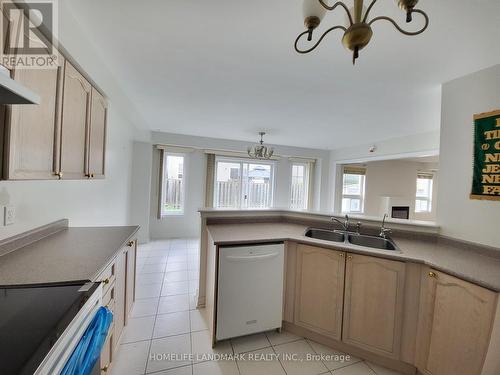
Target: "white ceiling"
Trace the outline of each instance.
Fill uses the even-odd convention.
[[[213,0],[209,1],[179,0],[85,0],[69,0],[70,6],[75,17],[85,30],[127,96],[133,102],[149,129],[169,132],[240,140],[255,141],[259,130],[266,130],[269,134],[266,139],[269,143],[328,149],[369,143],[438,129],[440,120],[440,83],[500,63],[500,0],[421,0],[419,6],[429,14],[431,21],[429,29],[422,36],[405,37],[386,23],[374,24],[374,36],[370,45],[363,51],[355,67],[351,64],[351,54],[341,46],[339,33],[328,36],[316,51],[307,55],[299,55],[292,50],[295,38],[303,29],[301,0]],[[405,17],[392,0],[380,0],[371,14],[395,16],[402,23]],[[345,19],[339,10],[337,15],[327,14],[320,27],[324,29]]]

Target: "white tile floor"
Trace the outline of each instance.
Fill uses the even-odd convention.
[[[353,357],[348,360],[340,360],[334,355],[342,355],[330,348],[287,332],[278,333],[274,331],[226,341],[219,343],[215,349],[211,348],[209,332],[204,310],[196,308],[196,297],[199,273],[199,241],[195,239],[175,239],[163,241],[158,241],[139,246],[137,257],[136,301],[132,309],[130,321],[123,334],[120,345],[115,356],[111,375],[142,375],[146,374],[169,375],[314,375],[324,374],[345,375],[398,375],[395,372]],[[240,357],[233,360],[210,360],[210,355],[234,355],[239,353]],[[324,355],[311,361],[310,356]],[[168,358],[161,356],[176,353]],[[291,358],[284,355],[296,355]]]

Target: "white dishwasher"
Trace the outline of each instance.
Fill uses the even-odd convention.
[[[282,324],[283,293],[284,253],[284,243],[265,244],[219,247],[219,256],[216,339],[220,340],[281,328]]]

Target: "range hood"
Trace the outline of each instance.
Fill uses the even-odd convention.
[[[0,104],[40,104],[40,96],[30,90],[24,86],[12,79],[8,74],[8,72],[0,72]]]

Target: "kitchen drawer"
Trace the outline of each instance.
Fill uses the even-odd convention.
[[[102,301],[102,305],[104,306],[108,306],[112,301],[114,304],[115,294],[115,287],[114,282],[108,289],[106,293],[107,294],[104,294]]]
[[[116,268],[115,261],[113,261],[100,275],[97,280],[103,283],[103,287],[102,294],[106,295],[110,288],[114,283],[116,276]]]

